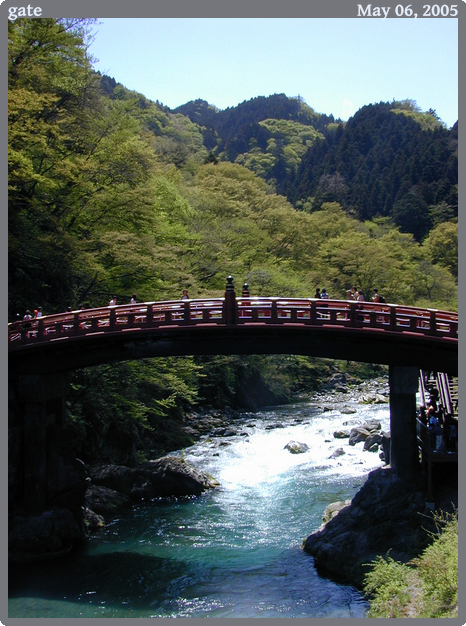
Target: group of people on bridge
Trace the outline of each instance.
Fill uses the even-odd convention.
[[[458,448],[458,420],[449,412],[445,408],[439,401],[437,390],[431,387],[428,406],[421,405],[418,411],[418,419],[428,431],[429,436],[430,448],[432,452],[457,452]]]
[[[33,319],[43,316],[42,309],[39,305],[32,314],[29,308],[22,318],[18,313],[16,316],[16,321],[22,321],[26,327],[28,322]],[[363,291],[354,286],[346,291],[346,300],[353,301],[364,302],[365,299]],[[329,295],[326,288],[317,288],[314,295],[314,298],[319,299],[329,299]],[[385,299],[379,295],[377,288],[374,288],[372,298],[371,298],[373,302],[385,302]],[[118,306],[118,298],[115,294],[108,303],[108,306]],[[243,297],[250,297],[249,288],[247,284],[243,285]],[[185,288],[182,293],[181,300],[185,300],[189,299],[188,291]],[[137,304],[137,299],[136,294],[132,294],[129,304]],[[83,304],[79,304],[76,310],[83,310],[84,308]],[[73,310],[69,305],[66,309],[67,313]]]
[[[354,286],[346,291],[346,299],[350,301],[355,301],[362,302],[366,301],[363,291]],[[316,288],[314,298],[321,299],[328,299],[329,295],[326,288]],[[371,300],[375,302],[385,303],[385,299],[379,293],[377,288],[373,288]]]

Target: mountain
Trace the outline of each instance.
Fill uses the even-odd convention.
[[[324,202],[337,201],[360,220],[366,220],[378,216],[391,217],[403,232],[412,232],[418,240],[422,239],[437,222],[457,219],[458,212],[458,122],[450,130],[443,126],[433,112],[421,113],[409,103],[381,103],[363,107],[345,125],[341,125],[336,132],[326,132],[324,140],[313,145],[303,158],[295,178],[287,187],[287,198],[296,206],[302,206],[306,203],[315,210]]]
[[[277,191],[283,192],[289,177],[294,175],[306,151],[322,134],[328,126],[335,123],[334,117],[317,113],[303,101],[302,97],[290,98],[283,94],[275,94],[267,97],[261,96],[222,111],[217,109],[203,100],[192,101],[175,109],[173,113],[181,113],[200,126],[204,137],[204,145],[221,159],[242,164],[272,183]]]
[[[439,222],[458,219],[458,123],[448,130],[433,110],[422,112],[412,100],[371,104],[363,107],[346,123],[331,116],[318,114],[299,97],[290,98],[281,93],[266,97],[258,97],[222,111],[202,100],[192,101],[173,110],[186,116],[201,129],[205,146],[217,158],[241,164],[269,182],[277,193],[283,194],[297,208],[313,212],[325,202],[337,201],[352,215],[363,221],[378,216],[391,218],[403,232],[412,232],[419,241]]]

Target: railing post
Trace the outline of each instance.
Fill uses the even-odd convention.
[[[430,317],[430,332],[431,336],[436,334],[436,317],[437,309],[429,309]]]
[[[79,313],[74,313],[73,322],[73,333],[75,336],[79,334]]]
[[[318,301],[314,300],[310,302],[310,321],[311,325],[316,325],[317,321],[317,313],[316,306],[317,302]]]
[[[23,343],[24,344],[28,338],[28,328],[26,328],[23,324],[23,326],[21,329],[21,343]]]
[[[253,319],[253,313],[251,310],[251,317],[244,307],[250,306],[251,303],[249,299],[250,298],[249,285],[245,282],[242,287],[242,292],[241,297],[240,304],[242,308],[240,310],[238,306],[238,318],[251,318],[251,321],[258,321]]]
[[[147,306],[146,317],[146,325],[150,327],[152,323],[153,319],[153,311],[152,304],[148,304]]]
[[[110,330],[114,330],[116,325],[116,313],[114,308],[112,308],[110,309],[109,318],[109,328]]]
[[[183,320],[185,325],[186,325],[190,324],[191,320],[190,306],[190,302],[188,301],[187,300],[184,304],[184,315]]]
[[[223,320],[225,324],[232,325],[236,324],[238,316],[237,304],[235,290],[233,282],[233,278],[230,274],[227,279],[227,283],[225,292],[225,296],[223,306]]]
[[[396,305],[390,305],[390,331],[395,331],[397,326],[397,309]]]

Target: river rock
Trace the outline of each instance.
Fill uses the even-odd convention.
[[[384,404],[389,403],[389,397],[376,393],[374,394],[366,394],[362,396],[359,400],[359,403],[364,404]]]
[[[348,442],[350,446],[354,446],[358,442],[365,441],[370,434],[370,431],[362,427],[356,427],[351,429]]]
[[[337,448],[330,456],[329,458],[336,458],[345,454],[345,450],[344,452],[343,448]]]
[[[349,438],[350,434],[351,433],[347,430],[338,430],[333,433],[334,438],[338,439],[342,439]]]
[[[293,454],[298,454],[303,453],[309,450],[309,446],[307,444],[295,441],[289,441],[284,447],[284,449],[286,449]]]
[[[99,485],[89,484],[85,497],[85,520],[86,526],[92,526],[93,522],[88,518],[86,518],[86,510],[90,511],[99,516],[107,517],[126,507],[131,506],[131,501],[129,497],[113,489]]]
[[[29,516],[17,516],[12,521],[8,537],[8,558],[10,562],[27,562],[55,558],[67,553],[77,544],[82,543],[85,539],[84,531],[69,509],[54,507],[45,511],[41,515]]]
[[[353,446],[357,443],[362,441],[366,441],[369,436],[374,435],[381,429],[381,422],[377,420],[373,419],[367,421],[361,426],[357,426],[351,429],[349,437],[349,445]]]
[[[344,508],[351,504],[351,500],[346,500],[344,501],[340,501],[330,504],[326,507],[322,516],[322,520],[323,524],[322,524],[321,528],[334,517]]]
[[[218,436],[228,437],[235,436],[238,432],[230,428],[219,427],[221,428],[215,428],[211,435]]]
[[[105,525],[105,520],[103,516],[97,514],[92,510],[85,507],[84,510],[84,521],[87,531],[92,532],[104,527]]]
[[[364,446],[363,449],[366,450],[374,451],[378,451],[378,446],[382,444],[383,440],[383,438],[381,434],[377,433],[371,433],[369,435],[364,442]],[[375,450],[371,450],[374,446],[375,445],[376,446]]]
[[[318,570],[332,576],[337,580],[344,580],[358,587],[362,586],[365,574],[369,569],[368,564],[379,555],[386,555],[390,550],[390,557],[401,562],[406,562],[419,555],[429,543],[429,534],[422,528],[428,526],[429,520],[421,516],[425,511],[425,494],[421,483],[413,479],[405,480],[397,477],[391,468],[379,468],[369,474],[367,481],[352,500],[349,506],[344,507],[322,527],[307,538],[303,545],[303,549],[312,556]]]

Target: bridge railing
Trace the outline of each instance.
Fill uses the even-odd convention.
[[[135,305],[123,305],[81,310],[45,316],[25,322],[16,322],[8,325],[9,350],[13,350],[35,344],[104,333],[127,332],[149,329],[205,325],[296,325],[320,327],[351,328],[359,330],[399,332],[458,340],[458,314],[451,312],[392,304],[338,300],[321,300],[312,298],[244,297],[237,298],[234,294],[226,292],[226,298],[215,298],[139,303]]]

